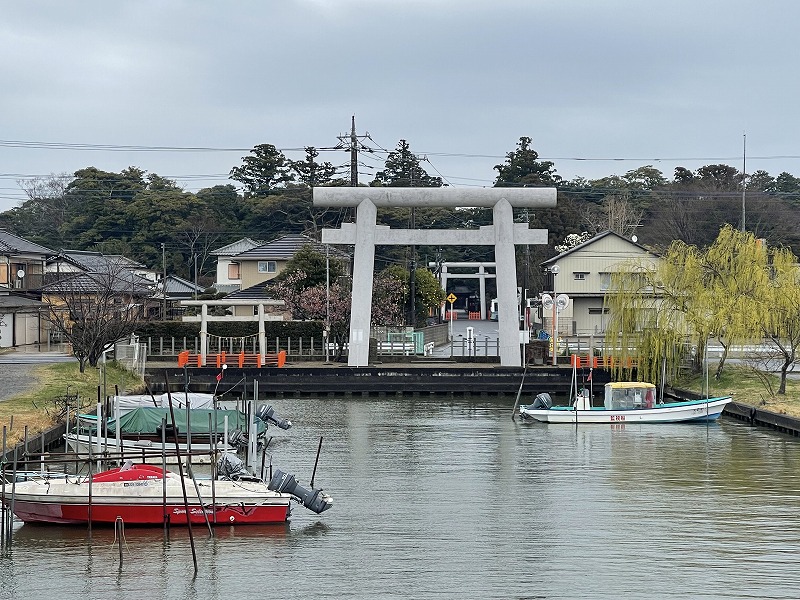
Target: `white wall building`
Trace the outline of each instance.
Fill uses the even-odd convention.
[[[542,263],[546,270],[558,265],[558,274],[553,276],[555,288],[555,294],[567,294],[570,299],[569,306],[558,314],[558,329],[560,335],[604,335],[609,315],[603,303],[611,282],[611,275],[633,262],[645,266],[656,267],[660,257],[646,248],[611,231],[606,231],[579,245]],[[552,315],[547,311],[543,311],[543,328],[547,331],[552,330]]]

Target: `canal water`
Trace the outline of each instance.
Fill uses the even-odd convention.
[[[308,484],[320,435],[324,442],[315,481],[334,497],[334,508],[318,516],[297,505],[288,526],[217,528],[213,539],[199,526],[194,531],[199,570],[195,577],[187,529],[174,528],[166,539],[161,530],[126,528],[121,558],[113,530],[39,526],[17,525],[11,553],[0,557],[0,598],[172,599],[287,598],[503,598],[526,599],[597,598],[798,598],[800,586],[799,440],[725,419],[711,425],[570,426],[521,423],[511,419],[512,399],[288,399],[274,402],[277,413],[294,421],[293,429],[275,434],[272,463]]]

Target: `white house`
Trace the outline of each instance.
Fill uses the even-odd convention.
[[[579,245],[542,263],[546,271],[550,272],[550,292],[569,295],[569,305],[557,315],[559,335],[604,335],[608,317],[607,308],[604,308],[604,299],[611,283],[611,275],[634,262],[647,267],[655,267],[661,258],[646,248],[611,231],[606,231]],[[547,331],[552,330],[553,318],[551,310],[543,310],[543,328]],[[554,265],[558,267],[556,276],[552,273]]]
[[[252,249],[260,246],[264,243],[250,238],[242,238],[242,239],[217,249],[210,252],[211,256],[216,256],[217,260],[215,281],[214,286],[217,291],[223,293],[229,293],[241,289],[241,272],[240,263],[232,257]]]

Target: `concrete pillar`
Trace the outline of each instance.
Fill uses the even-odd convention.
[[[353,263],[353,278],[349,345],[348,358],[348,366],[368,366],[372,295],[374,265],[376,220],[377,210],[374,204],[368,199],[358,203],[356,214],[356,237],[358,241],[355,247]]]
[[[480,264],[479,269],[479,290],[480,312],[480,319],[484,321],[487,317],[486,312],[486,293],[485,270],[484,266]]]
[[[447,291],[448,274],[446,264],[441,267],[441,284],[443,290]],[[441,320],[444,322],[449,303],[445,302],[441,310]]]
[[[204,303],[201,307],[200,346],[201,362],[202,366],[206,366],[206,360],[208,348],[207,331],[208,306]]]
[[[501,199],[494,205],[493,214],[495,241],[496,284],[497,282],[499,317],[498,321],[499,333],[499,350],[501,365],[506,366],[521,366],[518,314],[516,301],[517,297],[517,284],[514,234],[513,211],[511,204],[505,199]]]
[[[258,333],[259,353],[261,354],[260,365],[258,366],[263,366],[265,363],[265,356],[267,349],[265,331],[265,312],[263,303],[258,303]]]

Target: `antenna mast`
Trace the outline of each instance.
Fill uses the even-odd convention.
[[[741,230],[744,234],[746,230],[746,159],[746,131],[743,134],[743,158],[742,181],[742,207]]]

